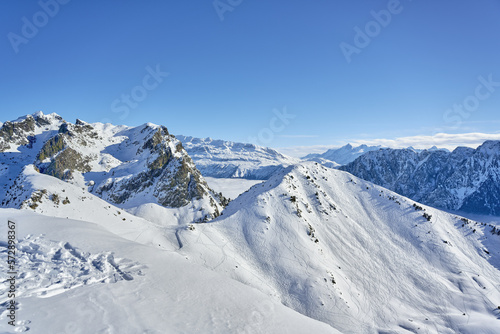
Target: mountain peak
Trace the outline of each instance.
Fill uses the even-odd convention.
[[[54,113],[47,116],[40,111],[33,114],[29,114],[12,121],[7,121],[1,124],[0,133],[0,152],[11,151],[18,151],[19,147],[24,146],[31,148],[35,140],[35,136],[47,131],[57,130],[64,120],[58,115]]]
[[[321,162],[320,163],[324,164],[322,160],[327,160],[334,163],[338,165],[344,165],[353,161],[360,156],[370,151],[374,151],[380,149],[380,146],[368,146],[365,144],[355,147],[349,143],[339,148],[330,149],[325,152],[321,154],[310,154],[302,158],[305,160]]]
[[[349,143],[345,145],[340,148],[340,149],[344,149],[351,150],[353,149],[353,146]]]
[[[36,120],[41,119],[48,121],[53,121],[55,120],[60,121],[64,119],[61,116],[56,113],[45,114],[43,111],[38,111],[32,114],[28,114],[17,119],[16,121],[22,121],[29,118],[32,118]]]
[[[167,128],[150,123],[138,127],[108,126],[98,123],[90,124],[78,118],[74,124],[65,121],[58,115],[38,112],[21,118],[15,122],[6,122],[0,129],[0,152],[23,152],[15,164],[34,166],[37,172],[79,186],[109,202],[123,207],[132,208],[145,203],[153,203],[173,210],[190,205],[193,213],[184,219],[188,222],[205,221],[219,215],[225,199],[211,190],[185,150],[180,141],[169,134]],[[11,180],[21,177],[21,170],[17,169],[16,175],[12,175]],[[21,198],[17,195],[5,194],[6,199]]]
[[[500,154],[500,141],[498,140],[489,140],[487,141],[486,141],[481,145],[477,148],[477,151],[483,152],[487,152],[491,154]]]
[[[485,318],[491,329],[498,324],[497,316],[490,311],[492,302],[486,298],[495,288],[491,285],[498,280],[498,273],[490,266],[478,240],[482,230],[476,226],[455,227],[466,223],[456,217],[429,207],[422,208],[413,201],[346,173],[309,162],[305,162],[282,170],[264,183],[254,186],[231,202],[222,216],[207,226],[200,226],[200,235],[206,235],[211,244],[224,247],[209,247],[196,241],[186,230],[180,232],[186,253],[201,264],[221,272],[243,271],[234,276],[252,286],[275,296],[277,300],[302,313],[329,324],[344,333],[400,333],[402,320],[410,328],[424,332],[451,332],[446,321],[448,314],[456,314],[459,320],[470,309],[484,307],[485,315],[481,314],[477,319]],[[466,304],[456,303],[458,287],[477,297],[463,299]],[[477,288],[476,277],[470,278],[469,267],[483,279],[487,290]],[[248,268],[257,268],[255,276],[246,274]],[[489,267],[491,271],[478,272],[480,266]],[[423,309],[434,317],[421,316]],[[390,323],[385,320],[388,315],[395,320]],[[229,249],[236,250],[229,255]],[[444,313],[443,305],[448,308]],[[422,282],[427,285],[422,289]]]

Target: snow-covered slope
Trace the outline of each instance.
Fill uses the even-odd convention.
[[[21,172],[28,165],[34,165],[36,171],[78,186],[120,207],[133,210],[143,205],[152,203],[167,208],[187,208],[192,214],[177,216],[185,220],[194,218],[201,222],[217,217],[225,204],[225,198],[211,190],[178,140],[168,132],[166,127],[148,123],[138,127],[117,126],[99,123],[91,124],[78,120],[73,124],[65,121],[55,114],[45,115],[40,112],[12,122],[6,122],[0,130],[0,138],[4,140],[2,145],[5,149],[0,154],[2,165],[0,172],[0,182],[6,191],[0,197],[3,206],[11,207],[19,196],[18,177],[22,177]]]
[[[242,178],[256,180],[263,180],[267,179],[275,172],[285,167],[298,162],[298,159],[286,156],[273,149],[245,143],[239,143],[208,138],[201,139],[188,136],[176,135],[201,172],[203,176],[222,178]]]
[[[126,334],[147,333],[151,334],[172,333],[339,333],[327,325],[304,316],[276,302],[257,290],[195,264],[190,263],[189,259],[174,252],[145,245],[119,237],[93,223],[78,220],[64,219],[32,213],[26,210],[0,209],[0,269],[2,273],[7,272],[7,219],[15,222],[17,236],[16,269],[19,273],[16,282],[16,293],[15,300],[17,304],[15,326],[9,325],[7,305],[11,299],[8,295],[9,282],[3,280],[0,284],[0,333],[69,333],[74,334],[115,333]],[[88,203],[88,211],[94,208]]]
[[[264,183],[255,186],[229,204],[222,216],[211,222],[179,233],[183,246],[179,251],[194,261],[258,289],[300,313],[327,323],[344,333],[497,333],[500,325],[500,235],[496,234],[498,227],[478,223],[425,206],[341,171],[326,168],[313,162],[287,168]]]
[[[338,166],[346,164],[353,161],[360,156],[368,152],[373,151],[379,150],[382,146],[373,146],[361,145],[354,148],[350,143],[340,148],[334,149],[330,149],[325,152],[321,154],[310,154],[302,158],[302,160],[319,162],[327,167],[334,168]]]
[[[451,152],[440,150],[426,150],[419,152],[409,149],[385,149],[365,154],[353,162],[340,168],[357,176],[395,191],[403,195],[426,204],[447,209],[476,213],[500,215],[500,141],[487,141],[476,149],[460,147]]]
[[[8,204],[12,207],[35,212],[49,216],[77,220],[86,220],[100,225],[112,232],[126,239],[156,246],[165,249],[173,250],[178,248],[175,232],[179,229],[186,228],[187,222],[194,222],[193,218],[186,214],[183,224],[179,224],[179,220],[175,215],[179,214],[178,209],[162,208],[167,212],[162,215],[162,220],[154,223],[139,217],[107,202],[82,188],[47,175],[37,173],[32,165],[28,165],[14,182],[16,190],[11,190],[12,201]],[[169,215],[168,210],[172,211]]]

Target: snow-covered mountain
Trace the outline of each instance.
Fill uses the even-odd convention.
[[[273,149],[259,146],[247,143],[239,143],[221,140],[216,140],[209,138],[196,138],[188,136],[176,135],[176,138],[180,140],[186,150],[193,160],[203,176],[221,178],[242,178],[256,180],[266,180],[275,172],[287,166],[297,163],[299,160],[282,154]]]
[[[169,134],[167,128],[149,123],[138,127],[116,126],[102,123],[90,124],[78,119],[75,124],[64,121],[60,116],[53,114],[47,116],[40,112],[4,124],[0,130],[1,159],[3,166],[1,179],[5,192],[0,200],[4,207],[36,206],[36,192],[42,190],[24,186],[24,182],[33,171],[52,176],[85,189],[109,202],[133,211],[144,205],[155,204],[169,208],[176,209],[188,207],[193,214],[178,218],[205,221],[219,215],[225,202],[224,198],[210,189],[179,141],[173,136]]]
[[[336,149],[330,149],[325,152],[321,154],[310,154],[303,157],[302,159],[308,161],[313,161],[318,162],[328,167],[333,168],[349,163],[353,161],[360,156],[368,152],[373,151],[379,150],[382,146],[373,146],[361,145],[354,148],[350,143],[344,146]]]
[[[498,226],[481,224],[428,207],[344,172],[326,168],[316,163],[307,163],[287,168],[262,184],[256,185],[229,204],[223,215],[207,224],[197,225],[195,229],[181,231],[180,238],[183,246],[179,252],[200,264],[260,290],[274,299],[303,314],[326,323],[344,333],[494,333],[498,330],[500,314],[500,238]]]
[[[367,153],[351,163],[339,168],[362,178],[392,190],[398,193],[431,206],[474,213],[500,215],[500,141],[487,141],[476,149],[460,147],[451,152],[440,150],[426,150],[419,152],[409,149],[384,149]]]
[[[370,333],[498,333],[500,313],[500,225],[480,223],[426,206],[343,171],[327,168],[316,162],[303,162],[285,167],[281,165],[266,181],[257,183],[230,203],[210,189],[179,141],[162,126],[150,124],[132,128],[77,120],[73,125],[56,115],[36,113],[5,124],[0,130],[1,220],[16,222],[17,290],[18,314],[15,331],[90,333],[108,332],[131,333]],[[498,150],[497,143],[486,143],[478,150],[460,149],[465,156],[471,154],[475,170],[496,170]],[[8,281],[0,281],[0,333],[14,330],[8,323]],[[246,151],[234,144],[214,152],[216,164],[226,155],[240,168]],[[0,224],[0,271],[7,272],[8,246],[8,224]],[[247,155],[257,154],[262,161],[275,153],[262,148],[248,148]],[[247,170],[255,171],[258,164],[250,156]],[[437,157],[448,153],[437,151],[426,153]]]

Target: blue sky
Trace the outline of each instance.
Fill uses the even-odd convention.
[[[500,0],[457,1],[406,0],[376,1],[236,0],[200,1],[82,1],[54,0],[28,1],[5,0],[0,3],[1,122],[41,110],[47,113],[56,112],[69,121],[80,118],[89,122],[102,121],[135,126],[147,122],[166,125],[172,133],[253,142],[270,147],[336,145],[346,142],[414,136],[431,136],[437,133],[499,133],[500,79]]]

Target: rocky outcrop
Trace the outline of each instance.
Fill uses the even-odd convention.
[[[0,131],[0,143],[8,149],[18,149],[21,144],[30,148],[23,157],[23,161],[16,161],[17,164],[26,163],[33,164],[36,171],[76,185],[97,195],[111,203],[125,207],[133,207],[147,203],[155,203],[168,208],[180,208],[190,205],[190,209],[203,212],[195,215],[203,222],[219,215],[227,201],[223,196],[212,191],[183,147],[182,143],[169,133],[167,127],[148,124],[137,127],[116,126],[98,123],[90,124],[78,119],[74,124],[67,122],[55,114],[49,116],[38,113],[12,122],[5,122]],[[3,203],[9,203],[7,197]]]
[[[5,121],[0,128],[0,152],[3,152],[11,148],[25,145],[30,146],[36,141],[35,135],[37,131],[52,123],[52,121],[62,121],[61,117],[54,114],[48,115],[44,115],[40,112],[32,115],[28,115],[15,121]]]

